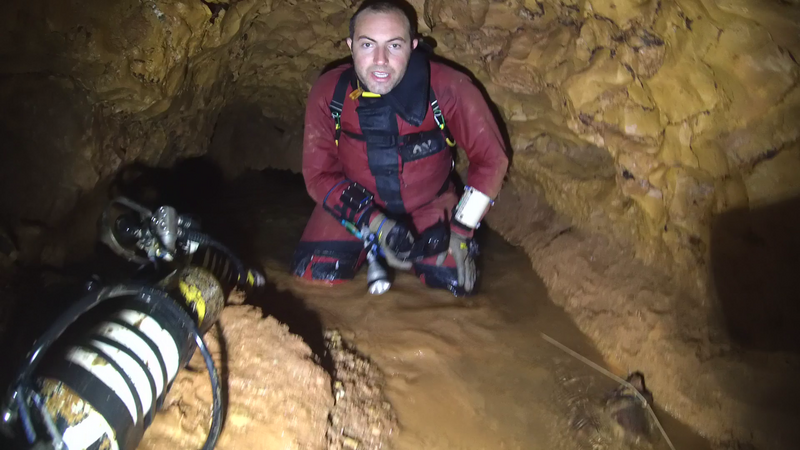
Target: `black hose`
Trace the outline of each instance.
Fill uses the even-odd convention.
[[[237,283],[240,287],[246,287],[248,275],[250,272],[245,265],[228,247],[205,234],[191,229],[182,228],[181,231],[184,238],[188,240],[196,242],[201,245],[204,245],[216,249],[222,253],[231,261],[238,276]]]
[[[37,408],[40,415],[45,423],[48,433],[53,441],[53,446],[55,450],[60,450],[64,449],[64,444],[61,436],[50,414],[46,408],[45,402],[42,398],[36,391],[31,389],[30,391],[34,404]]]
[[[25,389],[20,386],[15,393],[15,399],[17,406],[19,415],[22,422],[23,428],[30,445],[34,443],[36,439],[36,434],[31,421],[29,409],[25,398],[27,393]]]
[[[207,439],[201,450],[210,450],[214,448],[222,427],[222,413],[221,388],[218,375],[212,358],[208,349],[198,331],[194,326],[193,333],[194,331],[195,341],[199,350],[202,355],[208,371],[212,390],[212,421]]]

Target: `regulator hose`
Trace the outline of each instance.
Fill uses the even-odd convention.
[[[201,450],[212,450],[215,446],[221,431],[222,423],[222,398],[219,377],[208,349],[195,325],[193,330],[195,341],[202,356],[208,370],[213,395],[212,414],[212,421],[207,439]]]
[[[262,275],[256,271],[247,269],[244,263],[225,245],[207,235],[198,231],[186,228],[181,228],[181,236],[185,239],[196,242],[202,246],[206,246],[214,249],[222,253],[230,260],[233,265],[238,277],[235,283],[241,287],[247,287],[250,275],[254,278],[252,285],[257,287],[263,284],[264,280]]]

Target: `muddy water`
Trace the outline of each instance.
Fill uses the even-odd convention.
[[[397,443],[399,448],[418,449],[479,449],[556,448],[552,431],[559,429],[550,397],[554,390],[552,373],[546,369],[547,361],[557,355],[536,333],[547,320],[549,333],[570,325],[554,311],[547,311],[546,292],[530,271],[515,270],[524,262],[493,235],[487,246],[485,277],[482,293],[467,302],[453,298],[449,293],[427,289],[414,277],[404,273],[397,276],[392,291],[382,296],[371,296],[365,292],[365,278],[363,273],[349,285],[331,288],[311,287],[295,281],[274,268],[269,274],[283,288],[289,289],[320,313],[326,326],[339,328],[381,367],[387,376],[388,395],[397,412],[402,426]]]
[[[653,444],[632,446],[623,443],[619,436],[605,429],[598,399],[618,385],[541,338],[543,332],[597,363],[603,360],[561,309],[552,306],[542,280],[533,272],[526,255],[489,230],[483,232],[482,281],[478,295],[461,300],[444,291],[428,289],[409,273],[396,273],[392,289],[381,297],[367,294],[364,269],[352,282],[331,287],[311,284],[292,278],[287,270],[291,255],[313,205],[302,190],[302,180],[284,174],[249,176],[235,190],[226,193],[207,212],[221,224],[239,226],[236,235],[228,237],[263,263],[281,305],[261,305],[277,312],[275,316],[288,322],[292,331],[304,335],[313,347],[317,330],[302,325],[296,317],[314,315],[324,328],[336,328],[381,368],[386,378],[386,393],[401,422],[394,445],[399,449],[498,449],[669,448],[662,439]],[[710,447],[686,427],[660,412],[670,438],[678,449],[701,449]],[[593,425],[577,431],[574,426],[583,416]]]

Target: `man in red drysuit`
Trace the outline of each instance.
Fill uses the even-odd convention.
[[[354,64],[345,64],[323,74],[312,87],[307,103],[303,157],[303,173],[308,193],[317,203],[294,255],[293,270],[297,277],[334,283],[352,279],[366,257],[365,245],[352,231],[368,228],[378,242],[390,266],[413,271],[427,286],[448,289],[458,296],[471,293],[476,282],[474,232],[500,190],[508,165],[502,137],[482,94],[466,75],[428,58],[428,53],[417,46],[415,23],[397,1],[366,1],[351,18],[349,44]],[[465,191],[459,194],[451,180],[453,165],[451,148],[457,141],[470,159]]]

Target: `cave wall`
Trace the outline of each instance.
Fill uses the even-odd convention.
[[[220,37],[225,30],[210,23],[208,8],[200,2],[82,1],[35,1],[9,3],[1,19],[0,48],[4,62],[0,82],[0,139],[0,224],[12,231],[23,246],[30,235],[40,236],[75,219],[73,212],[98,185],[109,184],[122,168],[136,162],[153,166],[169,166],[180,158],[205,154],[219,113],[230,86],[235,43]]]
[[[469,2],[470,8],[457,8],[458,2],[427,2],[425,18],[440,43],[439,52],[466,64],[484,83],[506,118],[514,150],[512,176],[533,177],[553,207],[583,227],[613,234],[635,243],[640,259],[663,266],[704,289],[704,265],[708,262],[711,217],[729,209],[755,207],[799,194],[800,157],[796,116],[800,98],[796,88],[799,9],[785,2],[627,1]]]

